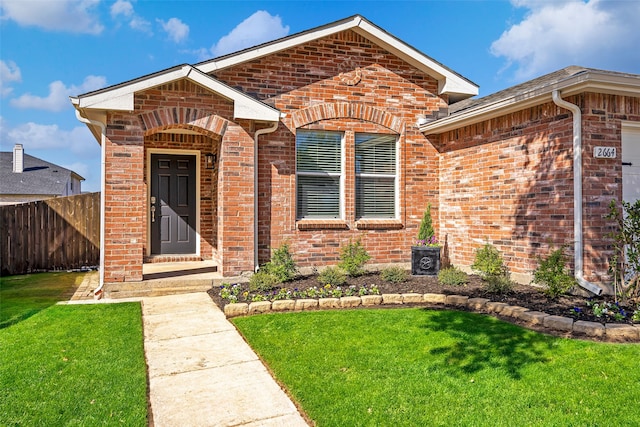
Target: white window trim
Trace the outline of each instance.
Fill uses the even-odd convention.
[[[331,220],[345,220],[345,188],[346,176],[345,178],[346,162],[345,150],[346,144],[346,131],[327,131],[325,132],[337,133],[341,134],[340,156],[341,158],[341,173],[313,172],[299,172],[297,168],[297,136],[296,134],[295,171],[296,180],[295,193],[296,206],[295,209],[295,215],[296,221]],[[340,177],[339,184],[339,218],[321,218],[317,217],[309,218],[298,218],[298,212],[298,176]]]
[[[372,217],[356,217],[356,221],[378,221],[398,220],[399,216],[400,198],[399,193],[400,187],[399,183],[400,169],[400,151],[399,136],[395,135],[395,144],[396,152],[395,167],[396,173],[392,175],[390,174],[361,174],[355,173],[355,161],[354,164],[354,184],[358,176],[359,177],[371,177],[394,178],[394,215],[388,218]],[[376,134],[369,132],[354,132],[354,157],[355,155],[355,135],[359,133],[372,134]],[[354,215],[355,213],[355,207],[357,204],[357,191],[354,191]]]

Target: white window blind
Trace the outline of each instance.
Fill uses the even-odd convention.
[[[356,218],[395,218],[396,182],[396,135],[366,134],[357,133],[355,137],[356,196]]]
[[[342,158],[341,151],[342,133],[336,132],[298,130],[296,137],[297,208],[297,219],[312,218],[323,218],[327,219],[340,218],[340,209]]]

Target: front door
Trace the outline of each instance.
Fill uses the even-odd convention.
[[[196,247],[196,156],[188,155],[151,154],[151,192],[150,203],[151,251],[153,255],[164,254],[195,254]]]
[[[623,181],[622,185],[623,191],[623,200],[630,203],[634,203],[640,199],[640,127],[623,127],[622,134],[622,175]]]

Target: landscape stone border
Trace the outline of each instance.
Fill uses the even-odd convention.
[[[510,321],[530,329],[569,337],[594,339],[599,341],[622,342],[640,342],[640,325],[592,322],[577,320],[567,317],[552,315],[518,306],[512,306],[505,303],[491,301],[485,298],[471,298],[459,295],[404,293],[406,294],[391,294],[356,296],[336,298],[307,299],[267,301],[228,304],[224,306],[224,313],[227,318],[269,312],[302,311],[325,309],[368,307],[383,305],[402,305],[456,308],[463,308],[468,310],[491,315],[500,319]]]

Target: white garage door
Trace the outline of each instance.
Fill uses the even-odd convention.
[[[640,199],[640,125],[638,126],[623,126],[622,131],[622,158],[623,200],[632,203]]]

